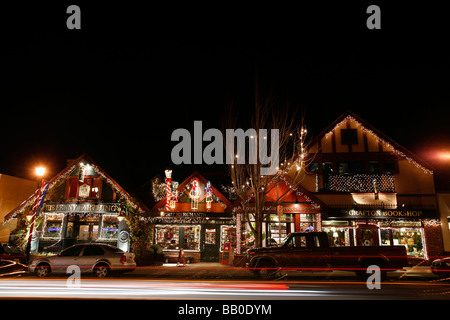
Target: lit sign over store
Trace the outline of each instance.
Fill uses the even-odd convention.
[[[407,218],[413,219],[432,218],[436,217],[436,210],[387,210],[375,209],[359,210],[351,209],[349,210],[334,210],[328,214],[329,217],[350,218],[373,218],[378,219],[400,219]]]
[[[119,214],[122,208],[118,204],[112,203],[103,203],[99,204],[87,203],[64,203],[62,204],[47,204],[44,209],[44,212],[48,213],[57,212],[65,213],[66,212],[84,212],[104,214],[105,213]]]

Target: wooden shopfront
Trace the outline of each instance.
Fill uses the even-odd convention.
[[[385,207],[371,207],[367,206],[364,208],[350,208],[342,209],[330,208],[327,215],[327,219],[322,222],[323,226],[323,231],[327,232],[330,242],[336,246],[372,246],[395,245],[404,245],[409,259],[429,259],[438,253],[434,246],[433,240],[439,232],[439,226],[436,225],[437,218],[437,211],[433,209],[413,208],[409,209],[405,208],[396,208],[388,209]]]
[[[235,248],[235,219],[233,215],[224,211],[230,203],[208,180],[196,171],[180,184],[166,178],[166,184],[173,187],[167,191],[165,197],[153,207],[150,220],[154,225],[154,242],[162,247],[167,261],[175,261],[181,249],[191,262],[207,261],[216,262],[220,260],[222,249],[224,242],[232,242]]]

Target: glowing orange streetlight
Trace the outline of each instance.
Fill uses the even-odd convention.
[[[27,246],[26,249],[27,258],[28,262],[30,262],[30,258],[31,248],[32,237],[35,221],[36,215],[37,203],[41,194],[41,182],[43,181],[43,177],[45,173],[46,169],[45,167],[37,167],[36,166],[35,171],[37,178],[37,188],[38,188],[36,201],[34,206],[33,208],[32,215],[27,215],[27,219],[31,221],[29,233]]]
[[[36,175],[38,178],[42,178],[44,176],[46,169],[45,167],[36,167],[35,169]]]
[[[438,158],[441,160],[450,160],[450,152],[446,151],[447,152],[439,152],[438,154]]]

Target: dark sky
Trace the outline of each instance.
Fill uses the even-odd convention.
[[[437,149],[450,152],[448,119],[450,104],[450,74],[448,40],[449,29],[443,8],[424,4],[420,7],[410,5],[394,6],[380,1],[382,30],[366,29],[367,2],[309,6],[255,3],[252,8],[226,2],[180,6],[173,3],[143,7],[130,3],[94,5],[80,1],[82,30],[68,30],[66,8],[71,3],[19,5],[2,9],[0,20],[1,97],[1,135],[0,173],[33,178],[32,171],[37,163],[45,163],[51,176],[64,169],[66,159],[78,157],[84,150],[119,183],[132,190],[168,167],[172,168],[177,179],[182,180],[194,170],[221,170],[220,166],[209,167],[189,165],[174,166],[169,154],[175,143],[170,141],[171,132],[180,127],[193,132],[193,120],[203,120],[203,128],[221,128],[223,116],[231,103],[238,108],[251,109],[256,78],[300,114],[304,114],[310,133],[319,133],[348,108],[399,143],[444,169],[450,166],[449,160],[434,161]]]

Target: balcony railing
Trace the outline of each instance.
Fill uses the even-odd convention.
[[[387,192],[395,192],[395,182],[393,174],[348,174],[344,175],[329,175],[323,177],[323,187],[322,191],[329,192],[355,192],[364,193]]]

